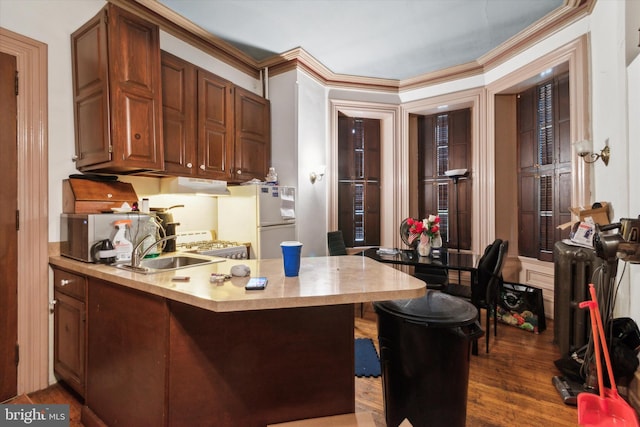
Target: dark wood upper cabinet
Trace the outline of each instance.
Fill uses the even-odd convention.
[[[82,171],[102,171],[120,173],[163,170],[164,164],[162,142],[161,80],[159,37],[158,27],[109,3],[92,19],[71,35],[76,155],[76,167]]]
[[[188,62],[166,52],[162,52],[162,99],[165,172],[182,176],[191,176],[195,174],[197,162],[196,135],[197,135],[196,116],[197,103],[195,85],[195,68]]]
[[[235,107],[235,143],[234,180],[245,181],[255,178],[263,180],[270,165],[271,146],[270,127],[270,104],[268,100],[242,88],[236,86],[234,99]]]
[[[207,71],[198,68],[197,72],[198,86],[198,151],[199,155],[198,174],[214,179],[227,180],[233,180],[234,143],[233,138],[234,122],[233,93],[234,89],[231,83]]]
[[[249,181],[253,178],[264,179],[270,164],[270,103],[266,99],[234,85],[230,82],[169,53],[162,51],[162,64],[164,147],[165,173],[170,175],[191,176],[235,182]]]

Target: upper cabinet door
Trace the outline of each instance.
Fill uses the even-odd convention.
[[[161,146],[162,134],[161,89],[161,69],[159,35],[158,27],[120,9],[112,5],[109,8],[109,49],[111,84],[110,88],[112,104],[112,143],[122,158],[113,160],[129,163],[129,167],[162,170],[164,161]]]
[[[163,169],[161,90],[161,71],[158,27],[109,3],[96,17],[72,34],[72,52],[74,87],[76,134],[77,169],[113,172],[127,172]]]
[[[72,68],[74,103],[76,166],[79,170],[86,166],[109,162],[111,158],[111,137],[108,117],[109,113],[107,40],[106,9],[72,34]]]
[[[197,73],[198,97],[198,174],[214,179],[229,180],[232,176],[232,171],[234,155],[233,150],[233,131],[234,127],[233,106],[233,88],[231,83],[207,71],[198,68]]]
[[[238,181],[247,181],[255,178],[263,181],[270,165],[271,144],[270,135],[270,104],[268,100],[242,88],[236,86],[235,91],[235,157],[233,178]]]
[[[175,56],[163,51],[161,56],[162,64],[162,92],[164,155],[164,168],[165,172],[182,176],[191,176],[196,174],[197,169],[197,143],[196,139],[197,127],[196,109],[197,105],[196,90],[196,73],[194,65]]]

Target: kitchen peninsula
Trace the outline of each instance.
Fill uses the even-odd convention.
[[[85,425],[230,426],[264,427],[268,424],[355,412],[354,344],[354,303],[419,297],[425,293],[424,282],[366,257],[358,256],[312,257],[302,259],[299,277],[284,277],[281,259],[253,260],[232,260],[174,271],[145,275],[102,265],[86,264],[55,255],[49,259],[53,269],[86,278],[86,376],[82,420]],[[251,276],[265,276],[270,281],[264,291],[245,291],[244,286],[249,277],[234,277],[220,284],[210,282],[211,273],[230,273],[231,266],[243,263],[251,267]],[[189,281],[173,281],[173,276],[189,276]]]

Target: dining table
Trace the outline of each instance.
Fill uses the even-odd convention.
[[[460,276],[461,272],[467,272],[470,276],[470,284],[475,283],[477,274],[476,256],[470,253],[462,252],[450,252],[446,250],[440,250],[437,256],[432,255],[428,256],[421,256],[413,249],[403,249],[372,247],[364,250],[356,255],[364,256],[382,263],[398,265],[410,266],[414,267],[416,273],[438,270],[444,271],[453,270],[458,272],[458,282],[454,287],[464,287],[461,283]],[[477,339],[472,342],[472,354],[478,355]],[[470,299],[470,290],[468,295],[463,296]]]
[[[439,256],[420,256],[414,249],[391,249],[385,248],[373,247],[368,248],[361,252],[362,255],[383,263],[412,266],[419,270],[423,271],[431,269],[452,270],[460,272],[468,272],[470,275],[470,283],[474,283],[477,273],[476,258],[472,253],[440,251]],[[458,283],[461,283],[459,278]]]

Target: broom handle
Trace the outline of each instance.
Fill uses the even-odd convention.
[[[605,335],[600,314],[598,307],[597,301],[597,297],[594,285],[591,283],[589,285],[591,297],[592,301],[595,301],[595,307],[596,321],[604,355],[612,393],[617,395],[617,389],[613,373]]]
[[[604,399],[605,397],[602,368],[601,363],[599,339],[597,324],[595,314],[598,310],[597,305],[597,301],[584,301],[578,304],[580,308],[589,308],[590,313],[590,317],[591,327],[593,338],[593,346],[595,354],[596,366],[597,367],[596,372],[598,380],[598,390],[601,398]]]

